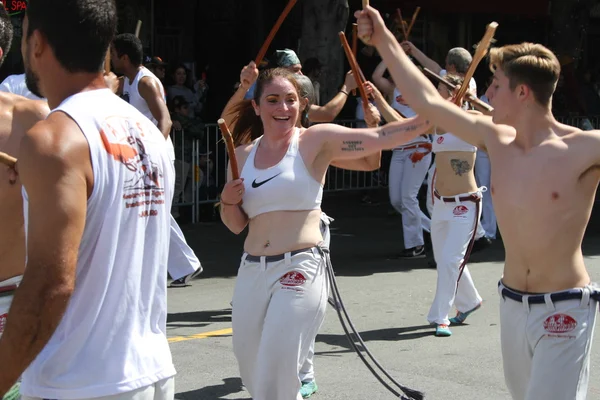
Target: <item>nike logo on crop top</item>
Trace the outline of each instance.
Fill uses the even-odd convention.
[[[257,182],[256,179],[252,182],[252,188],[257,188],[261,186],[275,178],[281,174],[281,173],[278,174],[268,179],[261,182]]]

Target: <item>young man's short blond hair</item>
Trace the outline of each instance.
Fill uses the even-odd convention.
[[[524,84],[530,88],[537,102],[543,106],[549,106],[558,81],[561,69],[560,64],[556,56],[547,48],[540,44],[528,43],[520,43],[522,44],[509,45],[498,48],[492,48],[489,55],[490,61],[490,67],[493,72],[499,67],[509,80],[511,90],[515,89],[517,85]]]

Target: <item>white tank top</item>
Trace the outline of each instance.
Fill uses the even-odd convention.
[[[394,109],[398,111],[406,118],[411,118],[417,115],[409,106],[403,105],[398,102],[397,98],[401,96],[401,92],[396,88],[394,88],[393,100],[391,105]],[[422,136],[418,136],[418,137],[406,143],[401,146],[397,146],[395,149],[401,150],[404,147],[412,145],[416,143],[428,143],[429,141],[428,139]]]
[[[166,105],[166,97],[164,88],[159,78],[154,75],[151,71],[144,67],[141,67],[131,84],[126,76],[124,79],[123,97],[128,102],[156,125],[159,123],[152,114],[145,99],[140,95],[138,87],[140,80],[144,77],[149,77],[155,80],[160,87],[161,93],[163,93],[163,99]],[[170,135],[167,139],[167,146],[172,163],[175,161],[175,151]]]
[[[305,165],[299,150],[299,129],[296,128],[291,142],[286,153],[280,162],[274,166],[266,169],[259,169],[255,167],[255,156],[262,137],[255,140],[254,144],[242,170],[241,175],[244,180],[245,189],[242,207],[250,219],[261,214],[274,211],[295,211],[320,209],[323,192],[323,186],[311,176]]]
[[[447,133],[442,135],[435,134],[433,135],[432,150],[434,153],[455,151],[470,152],[477,152],[477,147],[470,144],[450,133]]]
[[[88,142],[94,181],[92,193],[87,202],[87,214],[77,262],[75,289],[62,319],[48,343],[24,373],[20,392],[25,396],[46,399],[70,399],[104,397],[131,391],[174,376],[175,371],[167,339],[166,324],[166,284],[170,226],[170,212],[174,188],[175,172],[164,144],[165,138],[150,121],[108,89],[78,93],[66,99],[53,112],[63,111],[78,124]],[[25,227],[28,221],[28,196],[23,188]]]

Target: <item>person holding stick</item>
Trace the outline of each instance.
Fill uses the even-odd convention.
[[[30,0],[24,20],[21,46],[28,87],[35,94],[47,98],[51,113],[27,131],[20,146],[16,171],[23,185],[24,216],[26,232],[26,266],[22,281],[16,292],[0,345],[0,396],[23,374],[21,393],[23,400],[111,398],[145,400],[172,400],[174,396],[174,368],[166,334],[166,285],[169,231],[169,214],[173,191],[174,173],[163,135],[151,121],[112,92],[106,85],[103,72],[104,59],[117,27],[117,10],[113,0],[73,0],[57,3],[40,0]]]
[[[420,135],[410,142],[394,148],[389,168],[389,193],[390,203],[398,213],[402,215],[402,225],[404,248],[400,253],[400,257],[406,259],[414,259],[425,258],[426,254],[425,247],[425,240],[423,231],[430,232],[431,219],[426,216],[420,208],[418,198],[418,194],[432,162],[431,147],[431,141],[427,135]],[[403,118],[409,118],[417,115],[405,101],[393,81],[383,76],[387,68],[383,61],[375,69],[373,73],[373,81],[384,97],[392,97],[391,107],[397,112],[384,114],[386,121],[390,122],[398,119],[394,114],[399,114]]]
[[[355,14],[358,20],[359,37],[376,47],[388,66],[392,75],[415,110],[431,118],[434,124],[444,127],[463,140],[487,151],[492,168],[492,197],[506,253],[503,275],[498,284],[500,299],[501,345],[506,384],[513,399],[585,399],[587,395],[592,340],[598,307],[599,289],[590,279],[582,253],[582,242],[600,179],[600,131],[585,131],[557,122],[552,114],[551,103],[560,73],[560,64],[556,56],[542,44],[528,43],[508,45],[490,50],[489,64],[494,76],[486,95],[494,109],[491,117],[470,114],[440,96],[428,79],[414,66],[386,28],[380,15],[374,8],[368,8]]]
[[[269,69],[258,77],[254,100],[242,104],[245,108],[233,131],[240,178],[232,181],[232,170],[228,170],[228,180],[221,194],[221,215],[223,223],[236,235],[249,227],[233,297],[233,345],[243,383],[255,400],[300,398],[299,369],[324,317],[328,294],[325,272],[328,251],[320,245],[323,240],[319,227],[321,219],[321,203],[325,174],[332,161],[358,159],[409,140],[429,127],[428,121],[417,118],[377,128],[355,130],[332,124],[319,124],[305,130],[297,127],[301,106],[298,86],[292,73],[283,69]]]

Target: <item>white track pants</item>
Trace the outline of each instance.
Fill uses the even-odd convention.
[[[233,336],[233,349],[238,362],[242,380],[254,400],[292,400],[301,398],[299,391],[301,386],[299,375],[301,366],[307,358],[310,346],[313,341],[324,318],[328,297],[328,290],[325,261],[317,248],[292,255],[288,253],[282,255],[283,259],[272,261],[263,256],[256,260],[244,253],[242,258],[234,291],[232,316]]]
[[[168,259],[168,270],[169,274],[173,280],[177,280],[193,273],[201,267],[201,264],[194,252],[187,243],[184,235],[174,218],[171,215],[171,222],[170,243]]]
[[[427,150],[421,148],[410,150],[394,150],[393,153],[389,173],[389,195],[391,204],[402,216],[404,247],[407,249],[423,245],[423,229],[428,228],[430,224],[429,220],[420,209],[417,196],[425,178],[431,162],[431,153],[426,154],[420,161],[413,163],[410,156],[415,152],[427,152]]]
[[[465,266],[459,282],[460,266],[462,265],[474,232],[475,224],[479,217],[476,203],[472,201],[461,201],[456,199],[470,195],[469,192],[452,198],[453,202],[447,202],[435,197],[433,209],[431,238],[434,255],[437,266],[437,286],[436,293],[427,318],[430,323],[450,325],[448,314],[454,304],[457,310],[463,312],[469,311],[479,304],[482,300],[475,287],[467,266]],[[476,195],[481,196],[481,191],[477,191]]]
[[[492,239],[496,239],[497,229],[497,223],[491,195],[491,190],[487,190],[483,195],[481,224],[486,236]],[[484,151],[478,150],[475,165],[475,176],[477,181],[477,185],[481,187],[484,186],[488,188],[491,188],[491,167],[488,155]]]
[[[587,395],[590,366],[590,355],[598,305],[597,301],[590,298],[591,294],[599,289],[593,285],[581,289],[566,291],[578,293],[580,298],[564,300],[557,300],[557,296],[566,292],[537,295],[527,294],[509,289],[499,283],[500,301],[501,343],[505,380],[513,400],[585,400]],[[544,302],[534,304],[536,297]],[[514,295],[521,296],[521,301],[515,300]]]

